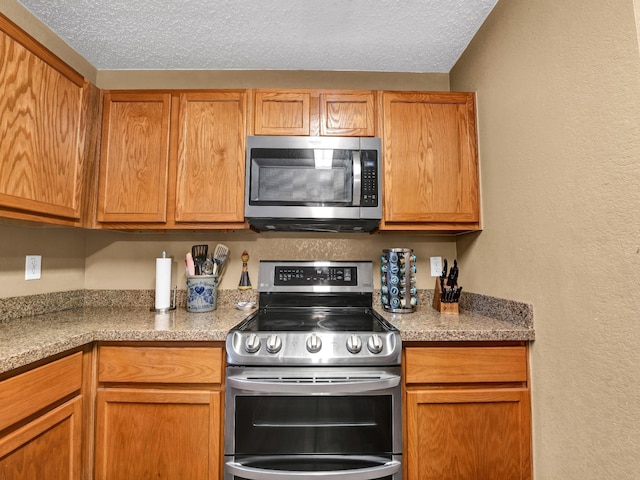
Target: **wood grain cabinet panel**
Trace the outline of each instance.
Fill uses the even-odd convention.
[[[76,480],[81,478],[82,466],[82,401],[81,397],[77,397],[53,410],[44,414],[21,428],[0,439],[0,480],[32,480],[36,479],[59,480]],[[40,385],[43,390],[45,385]]]
[[[320,93],[320,134],[327,136],[361,136],[366,137],[375,135],[375,92],[353,92],[349,93]]]
[[[29,480],[36,479],[71,480],[80,479],[83,471],[83,441],[85,433],[83,429],[83,373],[85,369],[82,352],[77,352],[0,381],[0,480]]]
[[[222,478],[222,437],[224,349],[218,345],[195,346],[160,343],[151,345],[99,345],[98,350],[98,384],[96,400],[95,480],[141,479],[160,478],[168,480],[217,480]]]
[[[384,197],[382,230],[438,230],[467,231],[479,229],[480,224],[478,165],[474,94],[449,92],[435,93],[409,92],[383,92]]]
[[[178,134],[178,156],[175,218],[176,222],[210,222],[215,223],[244,222],[245,140],[245,128],[246,96],[244,92],[226,92],[180,93],[180,116]]]
[[[167,94],[109,93],[104,95],[103,122],[98,208],[98,222],[167,222],[167,197],[169,154],[169,131],[171,96]]]
[[[512,480],[530,479],[530,416],[529,397],[527,389],[488,389],[448,390],[424,390],[407,392],[407,407],[406,412],[408,447],[406,456],[408,480],[485,480],[489,479]]]
[[[311,101],[311,92],[264,91],[258,90],[255,94],[254,119],[254,135],[298,135],[305,136],[310,135]]]
[[[405,428],[405,479],[410,480],[530,480],[532,475],[531,464],[531,418],[527,363],[527,347],[523,345],[506,346],[442,346],[408,347],[404,350]]]
[[[120,480],[161,478],[166,479],[214,480],[219,478],[220,464],[221,392],[174,390],[110,389],[99,389],[97,396],[96,462],[95,475],[96,480]]]
[[[220,384],[222,379],[223,349],[210,347],[154,347],[102,346],[99,351],[98,376],[99,382],[173,383],[197,383]]]
[[[255,135],[334,136],[374,136],[376,123],[376,92],[355,90],[256,90],[254,94],[254,109],[253,114]]]
[[[88,85],[85,80],[0,14],[0,110],[2,114],[0,127],[0,215],[16,218],[37,219],[45,222],[75,225],[79,223],[81,216],[85,162],[84,151],[85,106],[88,98]]]

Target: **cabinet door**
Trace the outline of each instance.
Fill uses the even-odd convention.
[[[530,413],[528,391],[524,389],[504,389],[425,390],[408,391],[406,397],[407,443],[406,456],[408,480],[523,480],[531,478],[530,452]]]
[[[375,136],[375,96],[373,92],[362,92],[358,93],[320,93],[320,135],[353,136]]]
[[[120,480],[160,478],[167,480],[211,480],[219,478],[221,440],[221,392],[190,390],[99,389],[97,395],[97,408],[95,470],[95,478],[99,480]]]
[[[311,101],[311,92],[306,92],[257,91],[255,95],[254,124],[254,134],[259,135],[297,135],[306,136],[310,135]]]
[[[244,199],[245,163],[244,152],[245,136],[246,96],[244,92],[206,92],[202,93],[181,93],[180,98],[180,114],[178,134],[178,148],[176,202],[175,218],[176,222],[244,222]]]
[[[29,214],[42,215],[41,220],[53,223],[77,224],[81,216],[83,172],[85,165],[83,158],[84,137],[83,133],[87,85],[83,78],[64,64],[5,18],[0,16],[0,111],[2,115],[0,124],[0,210],[4,216],[30,219]],[[58,221],[48,217],[58,217],[67,221]]]
[[[77,397],[32,421],[19,429],[4,437],[0,438],[0,480],[31,480],[36,479],[59,480],[73,480],[81,478],[82,462],[81,450],[82,428],[82,402],[81,397]]]
[[[477,149],[474,94],[468,93],[418,93],[384,92],[383,102],[384,132],[383,138],[384,154],[384,202],[383,229],[435,229],[470,230],[479,228],[479,211]]]
[[[98,211],[98,222],[166,222],[169,149],[169,129],[171,96],[167,94],[113,93],[104,96],[103,125],[100,171]]]

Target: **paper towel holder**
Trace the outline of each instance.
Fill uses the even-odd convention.
[[[177,299],[177,285],[174,285],[172,289],[173,291],[173,296],[172,301],[170,306],[171,307],[158,309],[153,307],[149,310],[156,313],[166,313],[177,308],[176,297]]]

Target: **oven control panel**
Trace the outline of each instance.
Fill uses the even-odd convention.
[[[280,286],[287,285],[293,286],[314,285],[344,285],[353,286],[357,285],[358,276],[355,267],[346,266],[342,267],[316,266],[275,266],[274,285]]]
[[[339,294],[344,293],[373,293],[373,267],[371,261],[288,261],[260,260],[257,289],[261,293],[286,293],[323,292]]]
[[[400,363],[401,341],[398,332],[367,333],[363,332],[309,332],[304,334],[289,332],[253,332],[233,331],[227,338],[227,346],[228,364],[233,365],[276,365],[280,364],[295,365],[303,365],[318,364],[323,365],[356,364],[379,364],[394,365]]]

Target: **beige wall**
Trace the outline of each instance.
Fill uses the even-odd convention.
[[[84,288],[84,274],[86,250],[86,232],[81,229],[20,226],[0,223],[0,298],[30,295],[62,291],[70,291]],[[42,255],[42,275],[40,280],[25,280],[25,255]]]
[[[302,259],[372,260],[376,268],[375,283],[379,282],[379,258],[383,249],[392,247],[413,248],[418,257],[417,286],[422,289],[433,288],[433,282],[429,270],[429,256],[442,256],[451,260],[456,254],[454,238],[423,235],[407,235],[392,233],[342,235],[286,234],[257,234],[253,232],[192,232],[163,234],[129,233],[62,228],[36,227],[0,224],[0,298],[82,289],[153,289],[155,285],[155,260],[164,250],[173,259],[173,283],[181,289],[185,289],[184,256],[195,243],[207,243],[212,250],[219,242],[227,245],[231,251],[229,263],[221,285],[222,289],[236,289],[242,268],[240,256],[245,248],[250,254],[249,271],[252,284],[257,287],[259,259]],[[42,279],[24,281],[25,255],[42,255]]]
[[[160,256],[163,250],[173,258],[173,279],[180,289],[185,289],[185,276],[184,257],[194,243],[206,243],[211,250],[220,242],[231,249],[230,261],[221,283],[222,289],[235,289],[239,283],[242,265],[240,257],[243,250],[247,250],[250,255],[249,272],[253,286],[257,287],[259,259],[299,259],[372,260],[377,271],[382,249],[393,247],[412,248],[418,256],[417,286],[422,289],[433,288],[433,281],[429,275],[429,256],[439,255],[451,259],[455,257],[455,241],[449,237],[433,237],[419,235],[379,234],[328,235],[300,234],[258,234],[251,232],[211,233],[133,234],[113,232],[88,232],[85,276],[86,289],[154,289],[155,258]],[[376,270],[375,282],[379,282],[379,274]]]
[[[574,0],[501,0],[450,75],[452,90],[477,90],[484,218],[484,232],[457,240],[458,252],[469,291],[534,303],[536,338],[532,348],[534,457],[536,480],[637,479],[640,468],[640,179],[640,60],[632,0],[609,2]]]

